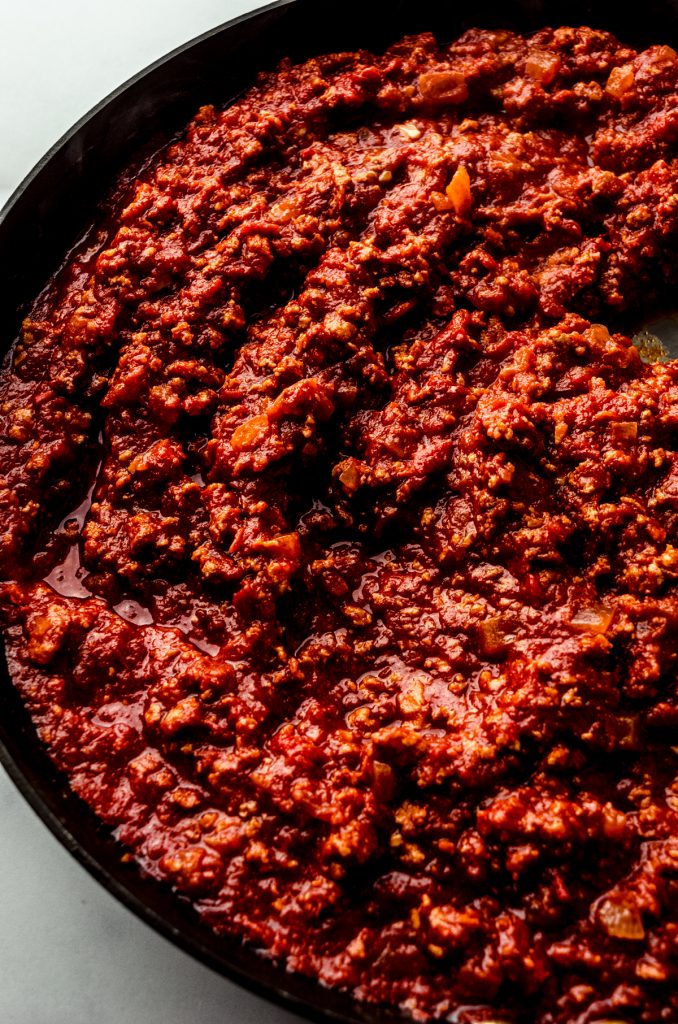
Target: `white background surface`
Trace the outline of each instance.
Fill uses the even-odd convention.
[[[111,897],[66,853],[25,803],[0,768],[0,1024],[246,1024],[295,1024],[300,1019],[248,994],[198,964],[151,931]],[[74,121],[122,81],[169,50],[201,32],[260,5],[254,0],[26,0],[22,3],[0,1],[0,205],[38,159]]]

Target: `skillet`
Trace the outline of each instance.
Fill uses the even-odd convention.
[[[131,79],[86,115],[56,144],[17,189],[0,214],[0,342],[4,354],[15,339],[22,315],[95,216],[97,201],[105,197],[119,172],[138,156],[152,152],[180,129],[201,103],[226,103],[250,84],[258,70],[272,67],[284,55],[298,61],[315,53],[362,48],[381,50],[402,35],[427,30],[448,41],[470,26],[530,31],[549,24],[584,24],[608,30],[635,46],[678,43],[678,0],[646,0],[641,9],[606,0],[512,0],[478,0],[469,8],[447,0],[315,0],[281,0],[255,13],[234,20],[177,49]],[[217,938],[170,889],[140,875],[137,868],[122,861],[122,850],[50,762],[10,681],[4,655],[0,655],[0,760],[22,793],[57,838],[107,889],[156,930],[212,968],[253,991],[317,1021],[339,1021],[345,1024],[372,1024],[402,1021],[399,1014],[357,1004],[345,995],[325,989],[311,979],[295,975],[234,940]]]

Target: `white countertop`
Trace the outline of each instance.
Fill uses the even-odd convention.
[[[79,866],[50,834],[0,768],[0,1024],[237,1024],[294,1024],[300,1019],[242,991],[179,951],[122,907]],[[123,80],[179,44],[228,19],[261,5],[251,0],[115,0],[115,4],[85,0],[4,0],[0,7],[0,206],[30,168],[71,124]]]

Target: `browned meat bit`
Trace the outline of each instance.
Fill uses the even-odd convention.
[[[678,57],[664,45],[638,53],[602,32],[558,27],[524,38],[508,32],[470,31],[446,48],[428,34],[403,40],[381,55],[346,53],[279,67],[225,111],[207,107],[108,205],[107,218],[36,303],[0,382],[2,608],[14,680],[55,763],[148,873],[175,886],[218,933],[234,933],[324,983],[424,1019],[521,1024],[667,1023],[678,1016],[678,792],[676,660],[678,551],[678,369],[675,360],[646,364],[618,328],[620,315],[668,301],[678,281]]]

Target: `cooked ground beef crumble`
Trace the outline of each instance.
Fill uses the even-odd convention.
[[[404,39],[384,54],[345,53],[282,66],[227,109],[202,108],[181,136],[121,186],[102,219],[35,304],[0,380],[1,607],[12,676],[54,761],[147,874],[171,884],[217,932],[237,935],[301,973],[424,1020],[591,1024],[599,1021],[674,1022],[678,1013],[678,710],[676,679],[677,364],[644,361],[618,327],[644,309],[669,303],[678,281],[678,57],[665,45],[638,53],[599,30],[560,28],[531,36],[474,30],[447,47],[427,35]]]

